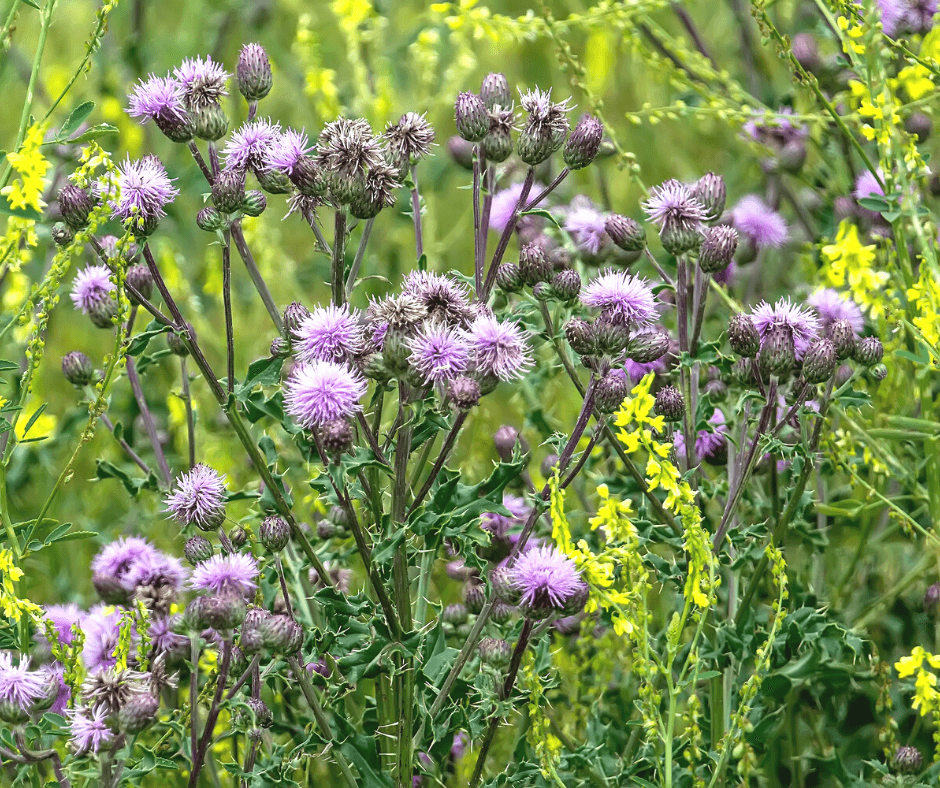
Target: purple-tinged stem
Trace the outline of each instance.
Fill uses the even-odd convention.
[[[501,236],[485,279],[482,294],[478,293],[478,300],[485,303],[496,277],[496,273],[510,242],[518,220],[519,214],[526,202],[534,181],[535,168],[529,166],[517,204]]]
[[[116,438],[116,440],[129,457],[146,475],[150,475],[151,469],[147,464],[133,449],[123,438]],[[113,434],[115,428],[113,422],[108,418],[106,414],[102,413],[100,418],[107,428]]]
[[[283,335],[284,329],[281,314],[263,278],[245,239],[240,220],[233,223],[231,229],[231,236],[237,250],[243,261],[251,279],[265,306],[279,334]]]
[[[195,141],[190,141],[187,146],[191,152],[193,157],[203,174],[205,178],[210,185],[214,182],[214,178],[212,172],[206,163],[202,155],[197,146]]]
[[[208,749],[211,742],[220,709],[220,703],[225,687],[231,660],[232,644],[231,637],[223,642],[222,660],[217,680],[216,688],[206,721],[205,727],[194,758],[188,786],[194,788],[198,783],[198,776],[204,764]]]
[[[409,516],[420,506],[449,457],[461,429],[468,415],[468,411],[461,411],[456,417],[454,423],[445,440],[440,450],[433,466],[424,484],[412,503],[408,513]]]
[[[335,211],[335,227],[331,267],[332,299],[334,306],[342,306],[345,301],[344,276],[347,218],[346,209],[342,207]]]
[[[707,273],[703,273],[700,267],[696,264],[695,281],[693,299],[693,312],[694,316],[693,329],[690,345],[690,351],[694,356],[697,351],[699,339],[703,324],[705,308],[709,289],[709,282],[711,275]]]
[[[180,357],[180,363],[182,387],[182,398],[184,402],[186,411],[188,450],[188,458],[190,471],[195,465],[195,431],[194,414],[187,365],[185,356]]]
[[[495,163],[488,162],[484,173],[485,183],[485,190],[481,220],[480,234],[481,242],[481,269],[482,267],[482,260],[485,260],[486,256],[489,233],[491,212],[496,180],[496,168]]]
[[[364,258],[366,248],[375,221],[375,217],[366,220],[355,257],[346,280],[345,289],[345,297],[347,302],[349,301]],[[421,231],[419,227],[417,231]]]
[[[282,593],[284,599],[288,617],[295,621],[295,618],[291,601],[280,555],[275,555],[276,568]]]
[[[527,203],[521,212],[533,210],[563,182],[571,171],[566,166],[553,180],[550,184],[543,189],[538,195]]]
[[[672,287],[676,286],[673,280],[659,264],[647,247],[644,247],[644,252],[648,260],[664,282]]]
[[[418,179],[417,181],[416,165],[411,165],[410,172],[413,185],[411,190],[412,210],[415,234],[417,260],[421,258],[423,254],[423,242],[421,212]]]
[[[227,392],[229,397],[233,397],[235,378],[234,333],[231,293],[231,272],[230,233],[225,233],[222,255],[223,281],[223,299],[226,337],[227,381]]]
[[[208,148],[211,168],[213,174],[213,178],[217,177],[221,170],[220,162],[217,148],[214,141],[210,141],[208,144]]]
[[[240,678],[235,682],[226,695],[226,700],[232,699],[241,687],[252,677],[260,662],[261,657],[261,653],[257,653],[253,656],[249,665]]]
[[[474,148],[473,157],[473,183],[472,190],[474,233],[474,256],[475,290],[478,300],[486,300],[482,298],[484,257],[482,251],[481,234],[480,193],[482,145],[478,143]]]

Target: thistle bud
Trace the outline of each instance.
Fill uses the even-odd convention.
[[[630,329],[625,325],[602,318],[595,321],[593,326],[599,351],[610,356],[620,356],[625,350],[630,340]]]
[[[447,395],[458,410],[465,411],[469,410],[479,404],[481,393],[480,384],[474,379],[467,376],[458,376],[447,383]]]
[[[264,48],[258,43],[249,43],[242,48],[236,65],[236,79],[239,91],[250,102],[258,101],[263,98],[270,92],[273,81],[271,66]]]
[[[784,172],[793,174],[798,173],[805,163],[807,156],[807,149],[805,143],[800,140],[791,140],[784,145],[777,156],[777,165],[780,170]]]
[[[887,377],[888,371],[886,365],[880,363],[873,366],[869,369],[869,374],[875,382],[881,382]]]
[[[262,190],[270,194],[288,194],[291,190],[291,183],[288,177],[280,171],[263,169],[257,169],[254,173],[257,180]]]
[[[670,222],[665,223],[660,233],[660,240],[664,249],[670,254],[677,257],[682,254],[697,249],[702,241],[702,235],[697,229],[687,226],[682,222]]]
[[[247,608],[244,599],[234,594],[222,594],[216,596],[202,598],[206,601],[200,610],[201,617],[200,622],[202,626],[221,631],[231,630],[243,623]]]
[[[646,236],[645,229],[633,219],[619,214],[612,214],[605,219],[605,231],[617,247],[629,253],[640,252],[646,247]]]
[[[774,375],[780,377],[786,375],[793,367],[795,363],[795,348],[793,334],[789,327],[782,325],[774,325],[769,330],[761,343],[757,356],[758,364],[762,374],[766,376]]]
[[[326,193],[327,187],[327,182],[321,170],[313,157],[306,155],[301,155],[292,169],[289,176],[291,181],[301,193],[307,196],[320,197]]]
[[[317,533],[319,539],[326,540],[333,538],[338,532],[336,524],[328,520],[321,520],[317,525]]]
[[[752,358],[756,356],[760,347],[760,338],[752,319],[743,313],[734,315],[730,321],[728,331],[729,343],[733,351],[744,358]]]
[[[203,562],[208,560],[213,556],[214,552],[212,544],[208,539],[200,535],[195,535],[188,540],[184,545],[184,556],[189,564],[194,567]]]
[[[259,538],[263,546],[270,552],[275,553],[279,552],[285,548],[289,542],[291,537],[291,527],[281,516],[273,515],[264,519],[259,529]]]
[[[473,163],[474,145],[456,135],[449,138],[447,144],[448,151],[455,163],[465,169],[472,169]]]
[[[517,429],[513,426],[504,424],[496,430],[493,436],[494,444],[498,455],[503,462],[511,462],[517,444],[521,455],[525,456],[529,454],[530,448],[529,444],[520,435]]]
[[[923,601],[923,608],[930,614],[936,614],[940,606],[940,583],[934,583],[927,588],[924,594]]]
[[[483,150],[488,160],[497,163],[504,162],[513,152],[514,146],[510,130],[502,125],[492,125],[489,131],[482,142]]]
[[[551,301],[555,296],[554,292],[551,286],[548,282],[538,282],[533,287],[533,296],[537,301],[544,302]]]
[[[95,206],[96,202],[89,190],[70,184],[61,189],[58,196],[59,207],[63,218],[70,228],[77,230],[81,229],[87,225],[89,215]]]
[[[296,337],[299,330],[302,324],[311,314],[308,308],[299,302],[294,301],[284,310],[283,317],[285,328],[291,336]]]
[[[282,615],[271,615],[266,618],[259,627],[265,646],[275,652],[291,655],[297,652],[303,644],[303,631],[299,624],[290,617]]]
[[[23,725],[29,721],[29,714],[18,701],[4,698],[0,703],[0,720],[12,726],[18,726]]]
[[[194,125],[195,136],[203,140],[216,141],[224,137],[228,130],[229,122],[224,110],[219,103],[214,102],[207,105],[194,108],[191,112]]]
[[[678,422],[683,418],[685,407],[684,398],[677,388],[671,385],[667,385],[660,389],[656,396],[654,406],[654,412],[669,422]]]
[[[546,456],[541,463],[540,470],[545,479],[551,477],[554,473],[559,461],[559,455],[553,453]]]
[[[490,579],[494,596],[507,605],[516,605],[521,597],[522,592],[512,579],[511,572],[507,565],[501,565],[493,569],[490,575]]]
[[[930,136],[932,131],[932,121],[930,117],[920,112],[914,112],[905,121],[904,126],[905,130],[917,138],[917,142],[922,143],[926,141]]]
[[[555,150],[554,140],[549,130],[527,124],[520,133],[517,144],[517,150],[522,161],[531,166],[538,166],[548,159]]]
[[[522,281],[528,286],[533,287],[540,282],[548,282],[552,276],[552,267],[545,255],[543,248],[538,244],[525,244],[520,250],[519,269]]]
[[[835,346],[829,339],[821,338],[811,344],[804,355],[802,373],[805,380],[812,385],[824,382],[830,379],[836,368],[837,359]]]
[[[698,263],[703,273],[715,273],[725,270],[731,263],[737,248],[738,240],[738,233],[733,227],[722,225],[710,227],[704,232],[702,244],[699,251]]]
[[[876,337],[866,337],[858,341],[854,353],[854,357],[857,362],[867,367],[871,367],[881,362],[884,354],[884,349],[880,340]]]
[[[917,748],[909,746],[899,747],[893,759],[893,765],[896,771],[903,774],[913,774],[921,770],[923,763],[923,757],[921,753]]]
[[[169,348],[173,354],[182,357],[187,356],[189,353],[187,346],[180,335],[174,331],[166,335]],[[195,331],[191,324],[187,323],[187,329],[190,337],[196,338]]]
[[[512,648],[506,640],[487,637],[481,640],[478,647],[478,652],[480,657],[481,663],[489,667],[499,670],[505,670],[509,665],[511,660]]]
[[[753,365],[751,359],[745,358],[740,358],[732,365],[731,374],[732,379],[742,386],[749,387],[754,386],[757,382]]]
[[[131,735],[139,733],[155,722],[159,708],[159,701],[153,695],[146,693],[132,698],[122,707],[117,716],[117,727],[123,733]]]
[[[290,354],[292,350],[292,345],[290,340],[284,337],[278,336],[272,340],[269,351],[272,358],[287,358]]]
[[[516,293],[521,291],[523,287],[523,283],[519,266],[513,263],[504,263],[499,266],[496,275],[496,283],[499,288],[505,292],[510,293]]]
[[[227,221],[226,217],[214,206],[206,206],[197,213],[196,219],[196,223],[199,228],[208,232],[215,232],[222,229],[226,225]]]
[[[566,324],[564,329],[566,338],[573,351],[580,356],[590,356],[595,354],[598,348],[596,334],[593,325],[580,317],[573,317]]]
[[[468,618],[468,609],[462,604],[452,604],[445,607],[442,614],[443,622],[456,626],[458,626],[466,622]]]
[[[354,431],[352,426],[348,420],[341,418],[329,422],[319,427],[319,438],[324,450],[328,454],[344,454],[353,447]]]
[[[714,225],[721,217],[724,211],[726,199],[726,187],[722,176],[709,172],[702,176],[692,187],[693,195],[703,208],[705,213],[705,223]]]
[[[475,615],[480,613],[484,606],[486,601],[485,587],[481,584],[472,582],[465,585],[464,590],[464,600],[466,608],[470,613]]]
[[[573,301],[579,297],[582,286],[582,281],[580,275],[573,269],[566,269],[557,273],[551,280],[551,291],[560,301],[567,302]]]
[[[647,364],[659,359],[669,351],[669,336],[661,331],[647,331],[632,335],[625,348],[626,355],[638,364]]]
[[[842,360],[849,358],[853,356],[857,345],[857,341],[855,333],[849,321],[845,319],[840,319],[833,322],[828,330],[829,338],[833,343],[836,353],[837,359]]]
[[[72,351],[65,355],[62,360],[62,371],[67,381],[73,385],[79,387],[83,387],[91,383],[94,377],[94,367],[92,362],[88,356],[79,351]]]
[[[563,158],[569,170],[577,170],[586,167],[593,161],[597,154],[603,137],[604,127],[601,121],[590,115],[585,115],[578,122],[565,144],[563,152]]]
[[[501,601],[497,601],[492,608],[491,617],[494,623],[499,625],[507,623],[512,617],[516,609],[511,605]]]
[[[585,606],[589,598],[590,592],[589,586],[585,583],[581,582],[574,591],[565,598],[563,606],[560,612],[562,616],[574,616],[581,612]]]
[[[245,216],[252,217],[256,217],[261,215],[267,207],[267,199],[263,192],[256,190],[247,190],[241,203],[239,209]]]
[[[490,126],[487,108],[482,99],[476,94],[468,92],[458,94],[455,105],[455,123],[458,132],[463,139],[472,142],[481,142],[487,134]]]
[[[629,393],[629,387],[625,374],[620,370],[611,370],[596,383],[595,396],[595,405],[601,414],[610,414],[618,410]]]
[[[713,403],[722,402],[726,397],[728,392],[728,388],[725,382],[718,378],[707,382],[704,388],[704,392]]]
[[[512,97],[507,78],[501,73],[490,73],[484,79],[481,86],[480,97],[486,109],[493,111],[497,106],[506,109],[512,105]]]
[[[244,701],[245,705],[237,708],[233,715],[233,723],[238,730],[251,730],[263,728],[270,728],[273,724],[273,715],[269,707],[260,698],[249,698]]]
[[[53,225],[51,232],[51,236],[54,242],[59,246],[66,246],[71,243],[74,238],[74,231],[64,222],[58,222]]]
[[[237,524],[229,530],[228,537],[234,547],[239,548],[245,545],[248,541],[249,535],[247,531],[243,526]]]
[[[95,300],[91,305],[88,313],[92,323],[98,328],[109,329],[114,325],[114,320],[117,316],[118,312],[118,306],[116,300],[109,295],[105,295]]]
[[[145,299],[149,300],[152,294],[154,285],[154,281],[149,269],[145,264],[137,264],[127,268],[126,279],[126,283],[135,289],[139,295]],[[141,303],[133,293],[128,292],[128,298],[133,305],[138,305]]]

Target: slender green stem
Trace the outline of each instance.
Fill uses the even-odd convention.
[[[410,172],[413,185],[411,190],[412,206],[412,211],[414,227],[416,247],[417,259],[419,259],[424,255],[420,197],[416,169],[416,165],[411,165]]]
[[[234,395],[235,372],[234,339],[234,331],[231,292],[231,259],[230,248],[231,234],[225,231],[222,252],[223,286],[223,297],[226,344],[227,376],[227,393],[230,399]]]
[[[185,356],[180,358],[180,365],[182,389],[182,398],[184,402],[186,411],[188,451],[188,460],[189,468],[192,469],[195,464],[195,423],[192,396],[190,390],[189,375]]]
[[[245,238],[240,220],[233,223],[231,229],[231,235],[237,250],[245,265],[247,271],[279,334],[285,333],[281,314],[260,272]]]
[[[347,302],[350,300],[364,257],[365,252],[375,220],[375,216],[366,221],[363,230],[354,260],[346,280],[345,291],[345,297]]]
[[[332,301],[335,306],[341,306],[345,301],[344,277],[345,273],[345,255],[347,228],[347,210],[343,207],[336,210],[334,228],[335,228],[331,262]]]

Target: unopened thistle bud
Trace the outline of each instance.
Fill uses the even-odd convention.
[[[510,569],[505,565],[501,565],[493,569],[490,575],[490,580],[495,597],[508,605],[516,605],[521,597],[521,591],[512,578]]]
[[[54,242],[59,246],[66,246],[71,243],[74,238],[74,232],[68,224],[64,222],[58,222],[53,225],[51,232],[51,236]]]
[[[704,388],[704,392],[713,403],[721,402],[726,398],[728,391],[727,385],[720,377],[707,382]]]
[[[153,278],[148,266],[141,264],[137,264],[127,268],[126,279],[126,283],[131,286],[145,299],[149,300],[153,292],[154,282]],[[132,304],[139,305],[137,298],[133,293],[128,292],[128,297]]]
[[[581,612],[587,603],[590,595],[590,591],[589,586],[585,583],[581,583],[570,595],[566,597],[564,605],[559,613],[563,616],[574,616]]]
[[[725,270],[731,263],[737,248],[738,240],[738,233],[733,227],[722,225],[707,228],[704,233],[698,257],[698,263],[703,273],[715,273]]]
[[[551,301],[555,296],[553,289],[548,282],[538,282],[533,287],[533,296],[537,301],[546,302]]]
[[[203,140],[216,141],[224,137],[228,130],[229,123],[228,118],[220,104],[214,102],[209,104],[197,107],[191,110],[194,126],[195,136]]]
[[[586,167],[593,161],[597,154],[603,137],[604,127],[601,121],[590,115],[585,115],[578,122],[565,144],[563,152],[563,158],[569,170],[577,170]]]
[[[89,215],[95,206],[95,199],[88,190],[75,185],[70,184],[65,186],[60,190],[58,198],[59,207],[63,218],[70,227],[75,230],[81,229],[87,225]]]
[[[509,293],[516,293],[521,291],[523,287],[523,283],[519,266],[513,263],[504,263],[497,269],[496,278],[497,286],[502,290]]]
[[[830,339],[821,338],[813,342],[806,351],[803,360],[802,375],[809,384],[816,384],[824,382],[830,379],[835,371],[837,359],[835,346]]]
[[[887,377],[888,371],[886,365],[882,363],[879,363],[869,368],[869,375],[877,382],[881,382]]]
[[[246,615],[246,603],[242,597],[232,594],[223,594],[204,598],[205,603],[200,611],[201,617],[200,622],[203,626],[222,631],[230,630],[242,624]]]
[[[65,355],[62,360],[62,370],[65,377],[68,382],[78,387],[83,387],[90,384],[94,377],[94,367],[90,358],[80,351],[72,351]]]
[[[796,60],[802,68],[811,73],[819,71],[822,66],[822,60],[820,56],[817,42],[815,37],[811,33],[803,32],[795,35],[792,40],[791,45],[791,52]]]
[[[683,396],[675,386],[667,385],[662,388],[657,394],[655,399],[654,408],[655,413],[670,422],[678,422],[683,418],[685,407]]]
[[[506,109],[512,105],[512,94],[506,77],[501,73],[490,73],[484,79],[481,86],[480,94],[480,98],[487,109],[493,111],[497,106]]]
[[[270,728],[273,724],[273,715],[269,707],[260,698],[249,698],[244,701],[245,705],[238,707],[233,716],[233,723],[238,730],[249,730],[265,728]]]
[[[484,606],[486,601],[486,593],[483,585],[475,582],[469,582],[464,589],[464,599],[467,610],[472,614],[476,615],[480,613]]]
[[[543,248],[536,244],[526,244],[520,249],[519,268],[521,279],[526,285],[533,287],[540,282],[545,282],[550,280],[552,276],[552,267],[545,255]]]
[[[167,334],[167,343],[171,352],[175,355],[183,357],[189,355],[188,347],[179,334],[174,331]],[[188,334],[195,339],[195,331],[191,324],[187,324]]]
[[[511,425],[505,424],[496,430],[493,436],[494,444],[498,455],[503,462],[510,462],[517,446],[521,455],[526,456],[530,452],[530,447],[527,441],[521,437],[517,429]]]
[[[482,143],[484,153],[487,159],[493,162],[500,163],[509,158],[513,151],[514,147],[510,127],[501,123],[493,123]]]
[[[539,126],[527,125],[523,129],[519,136],[517,144],[517,150],[523,162],[533,167],[541,164],[549,158],[555,149],[554,138],[548,129]]]
[[[239,209],[245,216],[252,217],[256,217],[261,215],[267,207],[267,199],[263,192],[256,190],[247,190],[240,206]]]
[[[595,396],[595,405],[601,414],[610,414],[618,410],[629,393],[629,387],[626,377],[621,370],[612,370],[596,383]]]
[[[311,314],[308,308],[299,302],[294,301],[284,310],[283,317],[285,328],[289,334],[296,337],[297,333],[300,329],[301,325]]]
[[[159,708],[159,700],[149,693],[145,693],[132,698],[122,707],[117,716],[117,727],[122,733],[133,735],[141,732],[155,722]]]
[[[708,224],[713,224],[719,220],[723,214],[726,200],[726,189],[723,177],[714,173],[709,172],[700,178],[692,187],[693,196],[701,205],[704,210],[705,216],[704,221]]]
[[[276,515],[272,515],[264,519],[259,529],[259,539],[264,548],[273,553],[279,552],[285,548],[290,541],[291,533],[290,525],[281,517]]]
[[[325,452],[329,455],[343,454],[349,451],[353,446],[354,432],[353,427],[347,419],[335,419],[319,427],[319,438]]]
[[[833,343],[836,353],[837,359],[844,360],[853,356],[857,345],[857,340],[856,335],[849,321],[845,319],[840,319],[833,322],[829,328],[829,338]]]
[[[602,318],[595,321],[593,326],[597,343],[597,349],[602,353],[612,356],[619,356],[625,351],[630,340],[631,334],[629,327],[622,323]]]
[[[184,556],[190,565],[195,566],[210,559],[214,553],[213,547],[210,541],[201,535],[197,535],[190,538],[184,545]]]
[[[28,722],[30,718],[27,710],[16,700],[4,698],[0,702],[0,720],[12,726],[18,726],[23,725]]]
[[[489,131],[490,123],[486,105],[478,95],[470,92],[459,93],[455,103],[455,123],[458,132],[463,139],[472,142],[481,142]]]
[[[702,236],[698,229],[688,227],[680,222],[667,222],[663,227],[660,233],[660,238],[663,248],[674,257],[698,248],[702,241]]]
[[[551,280],[551,290],[555,297],[562,301],[572,301],[578,298],[580,294],[582,286],[582,281],[580,275],[574,269],[566,269],[557,273]]]
[[[932,120],[928,115],[918,112],[913,113],[905,120],[904,127],[907,132],[915,136],[920,143],[924,142],[929,138],[932,131]]]
[[[487,638],[481,640],[478,647],[478,652],[482,663],[487,666],[499,670],[506,669],[510,663],[512,653],[512,649],[509,643],[503,639]]]
[[[199,228],[208,232],[215,232],[222,229],[226,225],[227,221],[226,217],[215,206],[206,206],[197,213],[196,219],[196,223]]]
[[[303,195],[314,197],[322,197],[326,192],[328,185],[323,173],[313,157],[306,155],[301,155],[291,170],[289,176],[291,181]]]
[[[858,341],[854,353],[854,357],[857,362],[867,367],[871,367],[881,362],[884,354],[884,349],[880,340],[876,337],[866,337]]]
[[[292,344],[290,340],[284,337],[278,336],[272,340],[269,351],[272,358],[286,358],[291,354],[292,348]]]
[[[256,43],[251,43],[244,46],[240,53],[236,68],[236,78],[239,91],[250,102],[257,101],[265,97],[271,90],[273,79],[270,63],[263,47]]]
[[[787,142],[783,147],[777,156],[777,166],[781,171],[793,174],[798,173],[805,163],[807,156],[807,149],[805,143],[801,140],[794,139]]]
[[[595,354],[598,348],[595,330],[591,323],[579,317],[574,317],[567,322],[564,329],[566,338],[573,351],[580,356],[590,356]]]
[[[96,299],[90,306],[88,313],[92,323],[98,328],[107,329],[111,328],[118,313],[118,306],[116,301],[107,294],[104,297]]]
[[[228,537],[234,547],[239,548],[245,545],[248,541],[249,535],[247,531],[243,526],[237,524],[229,530]]]
[[[909,746],[899,747],[893,759],[893,765],[896,770],[903,774],[913,774],[920,771],[923,765],[923,757],[921,753],[917,748]]]
[[[448,151],[455,163],[465,169],[472,169],[473,163],[474,145],[458,136],[454,135],[448,139],[447,146]]]
[[[648,331],[632,335],[625,348],[626,355],[638,364],[646,364],[657,360],[667,353],[669,349],[669,336],[661,331]]]
[[[491,614],[492,621],[498,625],[507,623],[513,616],[516,611],[514,606],[498,600],[494,605]]]
[[[467,411],[479,404],[481,393],[480,385],[475,379],[465,376],[458,376],[448,382],[447,389],[447,394],[451,401],[458,410]]]
[[[255,171],[255,176],[262,190],[270,194],[288,194],[291,190],[291,183],[287,175],[279,171],[263,169],[259,169]]]
[[[466,622],[468,618],[468,609],[462,604],[451,604],[444,608],[442,615],[444,622],[457,626]]]
[[[617,247],[627,252],[641,252],[646,246],[646,236],[645,229],[637,222],[631,218],[617,214],[612,214],[605,219],[605,231]]]
[[[786,375],[793,367],[795,363],[795,348],[793,335],[791,329],[784,325],[773,325],[764,337],[757,355],[758,364],[762,374],[766,376],[774,375],[780,377]]]
[[[540,470],[543,476],[547,478],[551,477],[554,473],[559,461],[559,455],[553,453],[546,456],[541,463]]]
[[[752,358],[756,356],[760,346],[760,337],[752,320],[748,315],[741,313],[733,316],[730,322],[728,331],[729,343],[733,351],[744,358]]]
[[[264,619],[259,627],[265,646],[275,652],[291,655],[297,652],[303,644],[304,635],[301,626],[290,617],[283,615],[272,615]]]
[[[940,608],[940,583],[934,583],[927,588],[924,594],[923,601],[923,607],[925,611],[932,615],[937,613]]]

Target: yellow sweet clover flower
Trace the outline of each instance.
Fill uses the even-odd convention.
[[[851,51],[857,54],[864,54],[866,50],[865,46],[860,40],[864,35],[864,31],[862,27],[843,16],[838,16],[837,21],[838,26],[846,35],[844,41]]]
[[[31,208],[40,213],[46,204],[41,198],[45,187],[45,177],[51,167],[51,163],[43,156],[41,149],[46,129],[46,124],[35,124],[27,130],[20,151],[7,153],[7,159],[13,169],[21,178],[0,189],[0,193],[7,197],[11,207],[15,209]]]
[[[940,347],[940,302],[940,286],[927,266],[922,266],[919,279],[912,287],[907,290],[907,298],[916,309],[918,313],[913,319],[913,323],[927,341],[935,347]]]
[[[23,576],[23,571],[15,563],[13,553],[8,549],[0,550],[0,610],[6,618],[19,622],[24,614],[36,621],[41,619],[43,612],[41,608],[28,600],[20,599],[17,594],[16,584]]]
[[[856,225],[844,219],[839,226],[835,243],[823,246],[821,250],[822,259],[825,264],[822,271],[824,279],[830,286],[838,288],[847,287],[856,303],[866,309],[873,318],[882,317],[885,313],[882,299],[880,292],[883,285],[889,278],[888,272],[875,270],[876,256],[876,246],[862,244]]]
[[[936,715],[940,713],[940,693],[937,689],[937,675],[926,668],[940,669],[940,655],[934,655],[927,652],[921,646],[916,646],[909,656],[903,657],[894,664],[900,678],[908,678],[915,675],[913,709],[919,711],[922,717],[932,713]]]
[[[610,541],[617,542],[627,541],[630,535],[630,531],[633,527],[629,519],[632,513],[632,504],[629,500],[625,501],[620,501],[610,498],[609,489],[605,483],[597,486],[597,493],[601,499],[601,503],[596,514],[590,520],[591,530],[595,530],[603,526]]]

